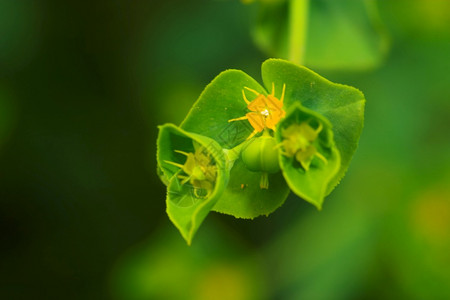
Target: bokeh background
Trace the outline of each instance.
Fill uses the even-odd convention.
[[[0,299],[102,299],[133,300],[156,299],[450,299],[450,2],[445,0],[379,1],[379,12],[390,37],[390,50],[379,67],[363,71],[315,70],[332,81],[352,85],[363,91],[367,99],[365,126],[358,149],[346,176],[326,201],[322,212],[293,195],[274,214],[251,221],[210,213],[189,248],[165,214],[165,188],[156,175],[155,144],[158,124],[181,121],[206,84],[220,72],[229,68],[241,69],[259,80],[261,63],[268,57],[254,45],[250,32],[256,13],[256,4],[246,5],[238,1],[124,1],[0,0]]]

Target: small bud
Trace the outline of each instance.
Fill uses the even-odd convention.
[[[279,171],[280,169],[278,158],[278,151],[276,141],[274,138],[269,135],[264,134],[263,136],[255,138],[249,142],[246,148],[242,151],[241,157],[243,162],[248,169],[252,171],[258,172],[275,173]]]

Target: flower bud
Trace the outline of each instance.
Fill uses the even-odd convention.
[[[241,154],[242,161],[248,169],[252,171],[258,172],[277,173],[280,169],[278,158],[278,151],[277,144],[275,139],[269,135],[264,134],[263,136],[255,138],[249,142],[249,143],[244,149]]]

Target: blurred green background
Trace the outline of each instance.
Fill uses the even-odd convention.
[[[260,64],[267,58],[254,44],[250,33],[258,4],[244,5],[238,1],[135,1],[113,0],[108,1],[0,0],[0,299],[343,299],[450,299],[450,2],[445,0],[379,1],[380,16],[390,34],[391,50],[379,68],[359,72],[315,70],[330,80],[358,87],[366,96],[366,121],[359,148],[347,174],[338,187],[326,200],[322,212],[291,194],[283,206],[268,217],[260,217],[252,221],[210,213],[189,248],[165,214],[165,188],[156,175],[155,146],[158,125],[166,122],[179,123],[203,89],[219,72],[229,68],[241,69],[259,80]]]

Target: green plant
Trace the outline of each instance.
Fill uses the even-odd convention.
[[[251,218],[269,214],[282,205],[291,190],[300,197],[321,209],[324,197],[330,193],[344,176],[356,148],[362,130],[365,98],[362,93],[354,88],[330,82],[307,68],[279,59],[269,59],[262,64],[262,78],[266,89],[245,73],[238,70],[227,70],[218,75],[205,89],[180,126],[170,124],[160,125],[157,156],[160,177],[167,186],[167,214],[189,244],[205,216],[212,210],[242,218]]]
[[[269,56],[288,59],[293,62],[315,68],[339,70],[357,70],[374,68],[382,62],[389,48],[389,38],[378,12],[376,0],[339,0],[258,0],[254,5],[257,9],[257,15],[252,25],[252,36],[257,46]]]

